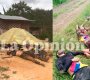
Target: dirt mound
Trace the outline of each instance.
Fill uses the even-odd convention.
[[[15,42],[19,44],[22,44],[24,42],[22,41],[27,41],[33,44],[33,43],[42,41],[38,39],[31,34],[25,30],[20,28],[13,28],[9,30],[4,33],[0,36],[0,41],[6,41],[4,42],[8,44],[9,43]]]

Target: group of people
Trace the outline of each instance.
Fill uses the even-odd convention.
[[[90,80],[90,68],[87,64],[83,64],[81,63],[79,58],[74,56],[79,55],[84,55],[88,57],[90,57],[90,51],[87,49],[86,49],[82,51],[78,51],[74,52],[70,51],[66,52],[62,50],[59,50],[57,53],[57,57],[56,66],[59,71],[61,72],[59,73],[63,73],[68,72],[72,77],[73,75],[73,80]]]
[[[56,62],[56,66],[60,73],[63,73],[68,72],[72,77],[73,75],[73,80],[90,80],[90,66],[86,64],[82,64],[82,63],[78,57],[74,57],[78,55],[83,55],[89,58],[90,58],[90,36],[86,34],[88,33],[87,32],[88,30],[84,28],[80,29],[82,28],[78,27],[77,32],[78,37],[80,42],[84,43],[84,44],[87,48],[81,51],[73,51],[75,52],[71,51],[68,51],[66,52],[62,50],[58,50],[56,54],[57,58]]]
[[[20,45],[20,44],[13,44],[11,45],[11,44],[5,44],[4,48],[5,48],[6,51],[8,56],[9,55],[11,58],[12,56],[18,56],[27,60],[30,60],[33,61],[34,63],[41,64],[37,59],[43,60],[42,61],[48,61],[49,58],[49,56],[47,53],[44,49],[44,48],[40,48],[41,46],[40,45],[30,45],[30,44]],[[39,48],[40,48],[40,49]]]

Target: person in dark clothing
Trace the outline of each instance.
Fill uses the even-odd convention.
[[[8,52],[7,50],[7,55],[14,56],[16,56],[16,52],[20,50],[22,50],[22,48],[23,46],[19,44],[15,45],[17,46],[17,51],[15,48],[14,44],[11,45],[9,44],[5,46],[7,47],[5,48],[9,48]]]
[[[73,52],[69,51],[70,52],[65,53],[65,51],[59,50],[57,53],[57,58],[56,65],[57,69],[61,72],[60,73],[68,72],[72,77],[73,75],[73,80],[90,80],[90,67],[88,65],[84,64],[81,63],[79,58],[74,57],[77,55],[85,55],[85,52],[83,51],[78,52],[77,50],[77,52]]]
[[[34,49],[27,51],[20,50],[16,52],[16,56],[18,56],[24,59],[29,60],[44,67],[45,67],[45,65],[36,59],[36,57],[34,53],[35,53]]]

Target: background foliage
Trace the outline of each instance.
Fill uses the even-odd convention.
[[[61,4],[67,1],[68,0],[53,0],[53,2],[54,6],[60,4]]]
[[[13,4],[12,5],[7,11],[3,8],[4,13],[5,15],[16,16],[21,16],[26,18],[30,20],[35,20],[34,24],[33,22],[32,25],[33,23],[32,27],[42,27],[42,28],[44,27],[48,30],[44,33],[40,34],[40,36],[38,36],[39,38],[44,39],[47,37],[47,39],[48,37],[51,42],[52,40],[52,10],[48,10],[38,9],[34,9],[34,10],[30,7],[23,1],[19,1],[21,2]],[[44,34],[46,36],[41,36]]]

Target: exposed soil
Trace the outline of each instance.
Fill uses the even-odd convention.
[[[44,62],[41,62],[45,64],[45,67],[43,67],[34,63],[31,61],[25,60],[21,58],[17,57],[11,57],[13,58],[0,59],[0,66],[9,67],[9,71],[6,72],[6,75],[7,73],[10,77],[10,78],[6,80],[52,80],[52,59],[49,60],[48,63]]]

